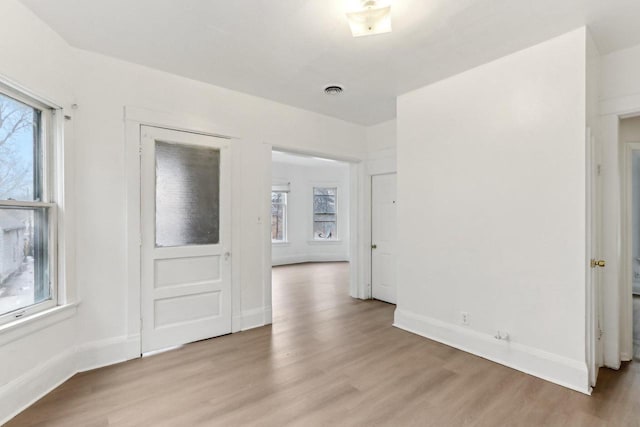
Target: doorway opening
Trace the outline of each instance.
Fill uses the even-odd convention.
[[[629,305],[631,315],[632,331],[632,358],[640,361],[640,117],[631,117],[620,120],[620,140],[627,148],[629,169],[627,178],[630,195],[628,202],[630,213],[628,220],[627,235],[628,240],[627,245],[627,276],[628,285],[624,291],[631,300]]]
[[[352,206],[351,164],[344,161],[274,150],[272,154],[271,227],[272,255],[272,295],[274,324],[292,310],[280,310],[286,305],[294,302],[302,308],[306,305],[333,304],[350,300],[351,221]],[[299,311],[312,311],[312,307],[308,307]]]
[[[631,189],[632,193],[631,204],[631,223],[632,221],[631,231],[632,247],[630,264],[631,266],[631,288],[632,310],[633,358],[640,361],[640,150],[633,150],[631,155],[632,171]],[[640,117],[636,121],[640,126]]]

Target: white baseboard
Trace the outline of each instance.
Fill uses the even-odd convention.
[[[86,343],[76,347],[72,347],[28,371],[19,377],[0,388],[0,425],[4,424],[77,373],[110,365],[132,359],[140,356],[140,336],[132,337],[119,337]]]
[[[590,395],[591,391],[586,363],[513,342],[508,342],[497,340],[491,335],[478,332],[470,329],[399,309],[395,310],[394,326],[416,334],[512,368],[571,389],[586,394]]]
[[[272,261],[272,266],[276,266],[285,265],[305,263],[314,262],[340,262],[349,261],[349,258],[342,255],[324,254],[314,255],[310,255],[304,254],[302,255],[295,255],[279,257],[274,257]]]
[[[264,326],[272,323],[272,311],[271,306],[267,308],[260,308],[244,311],[242,312],[242,316],[240,320],[241,330],[244,331],[255,328]]]
[[[87,343],[72,347],[30,370],[0,388],[0,425],[4,424],[77,373],[99,368],[122,362],[140,357],[140,335],[134,336],[121,336]],[[271,307],[245,311],[239,319],[243,330],[259,327],[271,323],[272,316]]]
[[[54,389],[76,374],[75,348],[71,348],[46,361],[5,385],[0,388],[0,425],[3,425]]]
[[[140,357],[140,335],[130,337],[124,336],[111,338],[87,343],[78,346],[77,355],[76,354],[78,372],[83,372],[118,363]]]

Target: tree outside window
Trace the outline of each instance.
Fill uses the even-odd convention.
[[[272,192],[271,217],[271,234],[272,242],[286,242],[287,236],[286,224],[287,222],[287,193],[278,191],[279,192]]]
[[[52,279],[50,281],[50,231],[49,222],[55,206],[50,200],[49,189],[51,185],[44,173],[45,169],[46,154],[44,147],[46,134],[44,130],[50,116],[50,110],[44,106],[40,107],[18,99],[9,94],[0,92],[0,324],[23,315],[25,309],[41,305],[45,302],[52,301],[53,295]]]
[[[314,187],[313,192],[313,231],[315,240],[337,240],[337,188],[333,187]]]

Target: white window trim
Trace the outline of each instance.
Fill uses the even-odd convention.
[[[308,239],[307,244],[312,245],[339,245],[343,243],[343,239],[315,239],[313,240],[309,240]]]
[[[14,341],[65,320],[75,315],[77,311],[77,307],[79,303],[75,302],[57,306],[31,314],[31,315],[14,320],[13,322],[0,325],[0,347]]]
[[[45,301],[0,315],[0,336],[18,329],[22,329],[39,319],[47,319],[59,312],[64,306],[75,307],[77,303],[71,303],[71,297],[74,293],[67,287],[64,250],[66,241],[71,240],[69,235],[65,240],[65,235],[70,233],[70,228],[65,231],[59,213],[63,206],[65,182],[64,175],[64,111],[58,104],[37,95],[0,75],[0,92],[42,111],[42,120],[41,129],[43,133],[41,141],[44,161],[42,167],[43,185],[42,192],[44,201],[1,201],[0,206],[21,207],[47,207],[49,212],[48,231],[48,263],[51,298]],[[0,344],[5,342],[4,336]]]

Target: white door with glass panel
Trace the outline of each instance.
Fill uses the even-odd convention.
[[[396,266],[395,259],[396,237],[396,174],[372,175],[372,243],[371,248],[372,270],[372,298],[396,304]]]
[[[231,263],[229,250],[231,241],[230,218],[230,157],[228,141],[210,136],[143,126],[141,130],[141,189],[142,267],[141,271],[142,347],[143,353],[226,334],[231,332]]]

